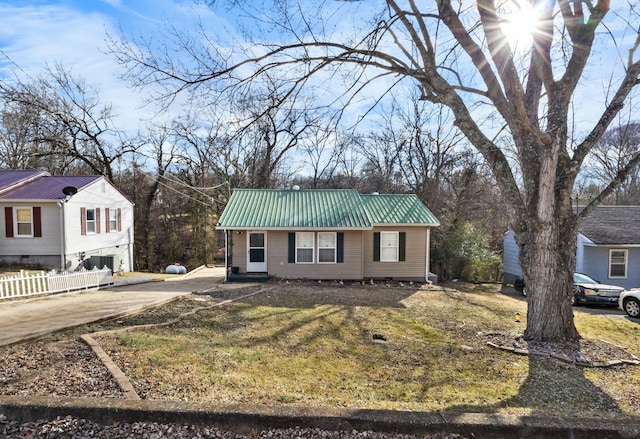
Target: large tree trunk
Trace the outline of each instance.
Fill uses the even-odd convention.
[[[556,142],[550,145],[537,145],[539,163],[532,162],[523,164],[528,180],[524,182],[529,194],[536,194],[528,198],[526,215],[520,215],[520,222],[526,226],[520,229],[517,239],[520,247],[520,262],[527,287],[528,299],[527,326],[524,335],[525,339],[539,341],[560,341],[575,340],[580,337],[574,324],[571,299],[574,292],[573,273],[575,269],[577,230],[576,215],[572,212],[571,197],[572,182],[568,181],[558,169],[565,170],[559,162],[559,152],[563,142]]]
[[[570,226],[563,226],[560,222],[548,223],[538,222],[533,229],[528,238],[524,240],[527,244],[521,247],[520,260],[527,288],[528,299],[527,326],[524,334],[525,340],[548,341],[558,341],[577,340],[579,336],[574,324],[571,300],[574,291],[573,280],[573,273],[575,266],[575,252],[576,236],[575,229]]]

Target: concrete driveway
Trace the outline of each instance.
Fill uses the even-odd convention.
[[[224,267],[208,268],[204,267],[186,275],[171,279],[167,281],[138,283],[124,286],[110,287],[98,290],[84,291],[53,295],[44,297],[7,302],[0,302],[0,346],[11,344],[24,340],[35,339],[57,330],[121,316],[170,301],[180,296],[212,289],[220,286],[224,279]]]

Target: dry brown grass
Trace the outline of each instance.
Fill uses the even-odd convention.
[[[521,356],[488,347],[479,333],[521,333],[525,327],[526,303],[523,298],[501,294],[498,286],[455,285],[457,289],[390,285],[322,285],[301,282],[288,284],[267,283],[272,289],[218,308],[202,311],[170,327],[102,336],[100,340],[145,398],[231,403],[240,402],[405,410],[494,412],[510,414],[542,414],[580,417],[593,416],[604,418],[636,417],[640,412],[640,366],[619,366],[603,369],[587,369],[545,358]],[[638,322],[590,314],[586,310],[576,309],[576,323],[584,337],[604,339],[638,355]],[[221,300],[248,293],[236,290],[213,298]],[[514,320],[515,312],[522,314],[520,323]],[[249,290],[266,287],[258,284]]]

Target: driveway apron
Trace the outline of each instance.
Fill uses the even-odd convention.
[[[224,270],[220,268],[206,268],[206,267],[170,281],[150,282],[94,290],[52,295],[45,297],[4,302],[0,302],[0,346],[38,338],[55,331],[129,314],[173,300],[178,297],[208,290],[214,288],[224,280]]]

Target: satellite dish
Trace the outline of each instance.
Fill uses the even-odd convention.
[[[63,194],[64,194],[69,197],[75,195],[78,191],[79,190],[75,187],[71,186],[67,186],[62,189]]]

